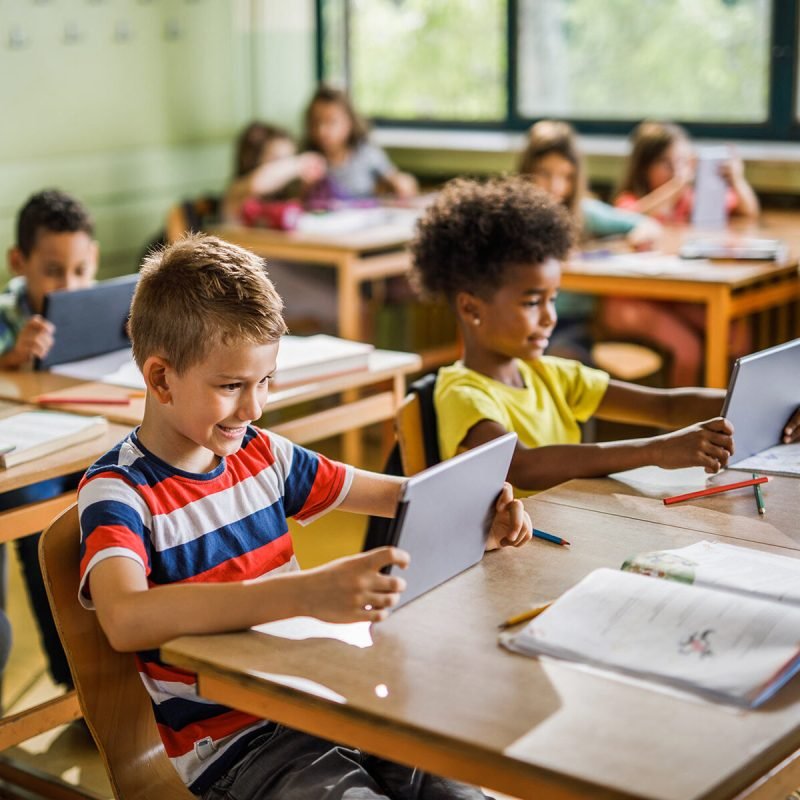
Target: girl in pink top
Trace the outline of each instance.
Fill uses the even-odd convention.
[[[636,128],[632,138],[633,146],[621,192],[616,201],[618,207],[649,215],[666,224],[686,224],[690,221],[694,197],[692,183],[694,175],[694,158],[688,134],[676,124],[645,121]],[[637,340],[655,346],[667,355],[669,367],[668,384],[672,386],[695,385],[700,384],[706,319],[703,307],[696,304],[643,300],[632,298],[608,298],[601,304],[600,319],[607,332],[615,336]],[[756,217],[759,212],[759,201],[744,177],[741,159],[732,154],[722,169],[729,186],[726,202],[729,215]],[[729,346],[732,356],[742,355],[750,350],[750,332],[745,319],[731,325]]]

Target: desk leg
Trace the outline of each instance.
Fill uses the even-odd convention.
[[[719,287],[714,292],[707,305],[706,322],[706,362],[705,366],[706,386],[716,388],[726,388],[728,383],[728,344],[731,322],[731,298],[729,290],[725,287]]]
[[[352,254],[346,254],[337,261],[337,283],[338,329],[340,337],[353,340],[360,340],[362,334],[359,284],[354,272],[356,257]],[[346,463],[361,467],[363,466],[363,455],[362,432],[359,428],[344,432],[342,436],[342,457]],[[358,399],[359,394],[357,390],[351,390],[343,393],[343,403],[353,402]]]

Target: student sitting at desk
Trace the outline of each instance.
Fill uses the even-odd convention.
[[[344,91],[322,84],[311,99],[306,113],[305,149],[322,154],[327,163],[327,172],[324,179],[312,190],[310,199],[321,204],[338,200],[355,200],[374,197],[382,191],[391,193],[404,200],[418,193],[417,181],[412,176],[398,170],[380,148],[369,142],[366,123],[356,112],[349,97]]]
[[[305,187],[312,185],[324,176],[326,169],[325,159],[317,153],[310,152],[298,153],[293,137],[284,129],[265,123],[257,121],[248,125],[241,133],[237,141],[234,169],[234,178],[226,192],[223,203],[223,216],[228,223],[241,221],[242,204],[250,198],[270,200],[287,200],[293,197],[299,197]]]
[[[85,288],[94,281],[98,265],[98,251],[92,219],[82,204],[74,198],[58,190],[46,190],[33,195],[19,212],[16,231],[16,245],[8,252],[9,268],[15,276],[0,297],[0,368],[13,370],[31,366],[34,358],[46,356],[58,333],[42,315],[45,296],[52,291]],[[67,661],[52,617],[38,561],[38,533],[15,540],[32,607],[38,623],[51,674],[56,683],[71,685],[72,681]],[[0,495],[0,511],[57,496],[76,487],[80,476],[74,475],[46,481]]]
[[[214,237],[187,237],[148,258],[143,267],[132,306],[130,325],[134,356],[148,386],[143,424],[89,469],[79,491],[82,548],[80,601],[94,608],[113,648],[137,652],[139,671],[151,696],[167,754],[191,791],[208,799],[227,797],[285,800],[313,798],[481,798],[481,791],[380,759],[198,698],[194,675],[160,662],[157,647],[180,635],[241,630],[270,620],[307,615],[334,622],[383,621],[405,586],[402,579],[379,572],[387,564],[406,565],[407,553],[386,546],[299,572],[286,522],[289,516],[305,523],[336,507],[353,512],[393,516],[403,479],[369,473],[334,462],[250,424],[261,416],[285,326],[281,314],[282,303],[257,256]],[[530,520],[507,484],[498,500],[489,546],[520,545],[531,538]]]
[[[464,345],[463,360],[440,370],[434,395],[442,459],[514,430],[520,438],[507,478],[522,492],[541,490],[573,478],[601,476],[646,464],[670,468],[702,466],[711,474],[725,466],[734,447],[730,424],[719,416],[724,392],[710,389],[658,390],[608,379],[608,374],[573,361],[543,355],[556,323],[555,301],[559,290],[561,265],[572,245],[572,225],[566,210],[528,180],[517,177],[480,183],[459,179],[448,184],[420,221],[411,254],[424,289],[446,297],[455,310]],[[593,416],[680,430],[650,438],[581,445],[579,425]]]
[[[679,125],[644,120],[633,132],[632,147],[624,180],[616,204],[619,208],[647,214],[664,223],[685,224],[690,223],[694,197],[694,160],[688,134]],[[641,340],[654,345],[670,356],[669,385],[678,386],[698,382],[702,363],[705,316],[704,309],[696,304],[622,298],[606,298],[601,304],[601,322],[611,335]],[[729,185],[726,200],[728,215],[756,218],[759,213],[758,199],[744,177],[741,158],[732,155],[723,168],[723,175]],[[751,350],[749,330],[745,319],[731,325],[729,348],[735,358]]]
[[[518,170],[521,175],[526,176],[568,210],[576,226],[581,241],[606,237],[623,237],[632,249],[650,249],[661,235],[661,225],[641,214],[615,208],[595,198],[587,196],[587,183],[583,159],[579,149],[574,129],[568,123],[554,120],[543,120],[530,127],[526,146],[520,157]],[[563,292],[558,297],[557,307],[559,320],[551,344],[551,350],[589,363],[593,337],[590,329],[597,305],[593,296],[583,294]]]

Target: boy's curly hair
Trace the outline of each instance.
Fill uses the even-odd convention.
[[[94,237],[94,223],[87,209],[76,199],[70,195],[57,189],[47,189],[32,195],[19,212],[17,220],[16,245],[25,257],[29,257],[36,243],[36,239],[40,231],[55,233],[69,233],[84,232],[90,237]]]
[[[573,243],[573,226],[567,211],[524,177],[505,177],[481,182],[465,179],[454,179],[447,184],[417,224],[417,232],[411,246],[416,282],[429,294],[443,294],[451,303],[458,292],[465,291],[481,296],[490,296],[503,285],[505,271],[512,266],[539,264],[551,258],[563,261]]]

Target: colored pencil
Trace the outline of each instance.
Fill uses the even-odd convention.
[[[663,499],[664,505],[669,505],[689,500],[732,490],[765,483],[770,479],[765,476],[732,483],[709,487],[705,489]]]
[[[552,601],[535,606],[534,607],[509,618],[498,625],[498,629],[505,629],[522,622],[527,621],[536,617],[552,605]]]
[[[534,528],[532,532],[533,537],[559,545],[564,546],[570,546],[570,543],[562,538]]]
[[[757,508],[759,515],[765,515],[766,511],[760,484],[754,484],[754,493],[756,501]],[[758,477],[755,473],[752,476],[754,480]]]
[[[36,398],[36,402],[40,404],[61,405],[66,405],[70,404],[79,405],[89,404],[94,405],[129,405],[131,401],[129,397],[106,397],[90,396],[51,396],[43,395]]]

